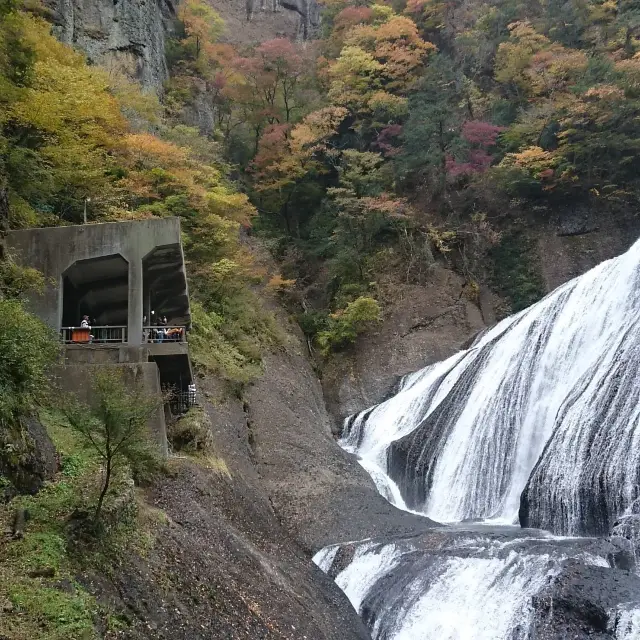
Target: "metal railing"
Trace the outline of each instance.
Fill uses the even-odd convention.
[[[200,403],[198,403],[196,391],[181,392],[173,392],[168,399],[172,414],[176,416],[184,413],[191,407],[196,406]]]
[[[186,327],[177,325],[168,325],[166,326],[156,325],[143,326],[143,342],[159,343],[166,342],[186,342]]]
[[[63,343],[68,344],[123,343],[127,342],[127,326],[93,326],[89,328],[77,327],[62,327],[60,331],[61,339]]]

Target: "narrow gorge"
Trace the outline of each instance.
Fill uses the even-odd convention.
[[[640,239],[640,68],[640,10],[634,1],[612,0],[222,0],[0,0],[0,526],[0,640],[640,640]]]
[[[626,253],[563,285],[536,304],[479,335],[468,349],[402,379],[394,397],[346,420],[340,445],[355,455],[374,480],[380,493],[395,506],[445,524],[426,533],[388,539],[370,539],[323,548],[313,560],[338,583],[365,621],[375,639],[428,640],[608,637],[627,640],[640,637],[640,581],[635,573],[640,485],[639,445],[640,431],[640,375],[638,371],[640,316],[640,245],[639,241]]]

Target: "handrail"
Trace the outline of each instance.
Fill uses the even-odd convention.
[[[157,343],[168,342],[186,342],[186,326],[182,325],[147,325],[143,327],[143,342],[153,342]]]
[[[99,325],[88,327],[61,327],[60,331],[61,341],[65,344],[123,343],[127,342],[127,326],[121,326]]]
[[[127,343],[127,326],[120,326],[98,325],[87,328],[79,327],[61,327],[60,332],[61,341],[65,344]],[[148,325],[143,327],[143,342],[155,343],[170,342],[186,342],[186,325]]]
[[[174,415],[178,415],[186,412],[191,407],[199,405],[197,394],[195,388],[188,391],[174,392],[169,395],[169,403],[171,410]]]

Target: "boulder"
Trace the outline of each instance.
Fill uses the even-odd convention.
[[[36,418],[25,418],[19,424],[0,427],[0,476],[6,480],[1,487],[4,500],[8,501],[17,493],[34,494],[39,490],[45,481],[53,478],[58,469],[59,462],[57,452],[44,427]]]

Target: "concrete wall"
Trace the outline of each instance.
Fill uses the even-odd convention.
[[[128,310],[128,342],[135,345],[142,344],[143,292],[143,260],[154,248],[171,245],[179,245],[181,253],[180,220],[176,217],[162,219],[21,230],[9,232],[7,243],[18,263],[35,268],[43,273],[47,282],[43,295],[33,295],[29,303],[31,311],[56,330],[61,327],[62,311],[62,278],[65,271],[77,261],[93,259],[118,253],[129,263]],[[185,290],[187,286],[185,274],[184,282]]]
[[[64,364],[70,365],[79,364],[113,364],[136,363],[145,363],[149,361],[149,349],[143,346],[141,347],[130,346],[125,344],[111,345],[103,345],[83,344],[81,345],[67,345],[64,349]]]
[[[63,392],[73,392],[81,401],[91,404],[93,397],[92,384],[96,371],[102,370],[107,366],[117,367],[123,371],[125,382],[132,385],[139,385],[144,390],[146,395],[157,397],[159,401],[162,397],[159,371],[155,363],[149,362],[140,362],[138,363],[110,364],[103,363],[97,364],[85,364],[63,365],[55,367],[52,373],[56,384]],[[161,406],[154,416],[149,421],[149,428],[159,447],[161,454],[166,458],[168,454],[168,446],[164,407]]]

